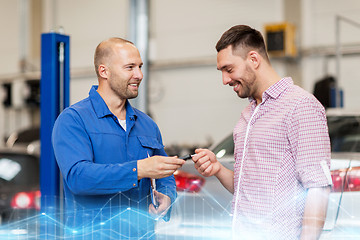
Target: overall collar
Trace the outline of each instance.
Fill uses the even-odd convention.
[[[97,85],[93,85],[89,93],[89,98],[91,102],[95,112],[98,118],[102,118],[108,116],[113,116],[113,113],[111,112],[103,99],[97,91],[98,87]],[[127,120],[134,121],[136,120],[136,114],[133,108],[128,100],[127,99],[125,104],[126,110],[126,116]]]

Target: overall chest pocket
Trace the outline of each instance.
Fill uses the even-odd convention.
[[[148,155],[151,156],[155,155],[155,151],[164,148],[163,144],[160,143],[157,139],[158,138],[147,136],[137,136],[137,138],[140,143],[140,144],[142,147],[139,151],[139,157],[147,157]]]

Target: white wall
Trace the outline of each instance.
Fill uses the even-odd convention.
[[[20,53],[23,46],[21,40],[24,34],[21,30],[21,10],[19,1],[0,0],[0,43],[0,75],[7,75],[19,71],[20,67]],[[1,103],[0,106],[0,146],[2,146],[4,136],[8,134],[17,127],[21,128],[22,126],[27,125],[29,117],[28,117],[26,112],[23,112],[18,109],[12,110],[4,109]],[[0,90],[0,100],[5,99],[5,92]]]
[[[128,25],[128,1],[120,0],[104,0],[100,1],[96,0],[57,0],[57,23],[65,28],[65,32],[71,36],[71,68],[85,68],[93,66],[93,59],[94,51],[98,43],[110,37],[118,37],[116,36],[126,37]]]
[[[19,23],[20,19],[20,10],[19,5],[17,1],[0,0],[0,17],[1,21],[0,28],[0,38],[1,42],[0,47],[0,74],[4,74],[13,73],[18,71],[20,43],[19,37],[20,35]]]
[[[354,0],[346,0],[342,1],[332,0],[303,0],[303,11],[302,40],[303,48],[310,48],[326,46],[330,46],[330,48],[335,50],[336,38],[335,24],[336,14],[345,17],[360,24],[360,1]],[[339,86],[344,90],[344,107],[359,109],[360,96],[358,93],[360,90],[360,72],[357,70],[360,63],[360,54],[358,50],[356,55],[346,55],[341,58],[340,65],[340,73]],[[313,91],[313,87],[315,82],[328,74],[332,75],[336,77],[336,61],[335,57],[315,56],[307,56],[303,58],[303,66],[304,88],[309,91]],[[345,46],[350,44],[354,45],[356,49],[360,49],[360,28],[343,21],[340,21],[340,32],[341,46]]]
[[[127,37],[128,27],[128,15],[129,5],[128,1],[108,0],[79,0],[75,1],[69,0],[62,0],[56,2],[56,24],[63,27],[66,34],[70,35],[70,46],[71,44],[70,59],[71,69],[78,74],[72,75],[70,89],[70,102],[74,103],[88,96],[88,92],[93,84],[97,84],[97,80],[96,75],[93,69],[93,59],[95,48],[101,41],[111,37]]]
[[[151,0],[151,16],[150,37],[155,43],[156,49],[156,53],[153,60],[175,60],[190,58],[197,58],[203,56],[211,56],[215,55],[215,44],[223,32],[232,26],[238,24],[248,24],[262,31],[264,22],[271,22],[283,20],[282,7],[282,0],[259,0],[255,2],[243,0],[215,0],[211,1],[205,0],[185,0],[181,1],[171,0]]]
[[[165,143],[196,144],[206,144],[208,140],[217,141],[231,132],[237,121],[244,106],[248,104],[247,99],[239,99],[230,87],[223,86],[220,72],[216,70],[216,53],[215,46],[222,33],[232,26],[238,24],[248,24],[262,31],[264,23],[282,21],[283,15],[282,0],[264,0],[253,2],[249,1],[219,0],[214,1],[202,0],[193,1],[189,0],[180,1],[156,0],[151,2],[150,49],[150,57],[155,67],[150,72],[150,110],[153,117],[161,129]]]

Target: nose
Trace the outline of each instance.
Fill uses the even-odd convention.
[[[142,80],[143,78],[143,74],[141,68],[139,67],[140,68],[136,68],[136,71],[135,69],[133,77],[137,79]]]
[[[231,81],[231,79],[228,73],[224,72],[222,74],[223,85],[226,85],[230,83]]]

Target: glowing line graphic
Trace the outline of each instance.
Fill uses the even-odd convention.
[[[65,236],[58,236],[48,235],[39,231],[40,225],[44,223],[50,226],[58,226],[63,232],[76,237],[98,236],[107,239],[139,239],[143,240],[147,238],[156,236],[158,240],[174,239],[178,239],[176,234],[180,234],[180,238],[185,240],[189,239],[229,239],[229,230],[231,227],[231,221],[227,221],[230,225],[226,226],[216,225],[226,219],[231,219],[231,214],[229,210],[230,203],[225,205],[221,204],[214,196],[204,189],[199,193],[187,192],[179,194],[178,198],[171,205],[173,212],[171,220],[167,223],[151,216],[147,212],[132,208],[127,208],[117,211],[113,210],[111,215],[108,217],[102,215],[102,210],[108,210],[111,200],[100,209],[95,210],[93,219],[89,219],[90,223],[74,229],[59,221],[59,213],[51,215],[44,213],[40,213],[22,220],[2,225],[0,225],[0,240],[6,240],[51,239],[58,239],[62,240],[69,239]],[[343,215],[348,215],[354,227],[350,227],[350,222],[340,222],[345,226],[337,226],[331,231],[324,231],[322,239],[360,239],[360,219],[352,214],[350,208],[344,208],[340,206]],[[145,231],[143,235],[135,238],[126,237],[121,231],[116,231],[114,227],[123,222],[128,223],[129,227],[147,227],[145,226],[139,226],[138,222],[130,222],[131,215],[135,215],[142,219],[156,220],[156,227],[154,231]],[[186,215],[188,209],[194,209],[193,215]],[[355,201],[351,208],[357,208],[357,204]],[[337,204],[336,201],[331,204]],[[135,202],[140,203],[141,200]],[[72,212],[67,213],[72,215]]]

